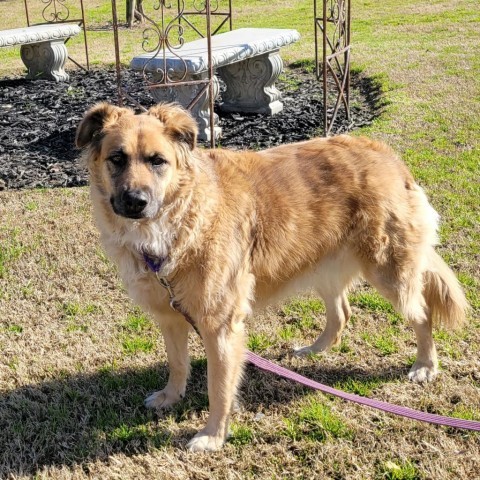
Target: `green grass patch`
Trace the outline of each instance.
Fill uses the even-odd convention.
[[[251,333],[248,338],[247,345],[248,349],[254,352],[258,353],[262,352],[266,350],[274,344],[273,340],[269,339],[265,334],[261,333]]]
[[[315,328],[317,316],[325,312],[325,307],[323,301],[317,298],[295,298],[283,306],[280,314],[287,319],[292,329],[292,334],[294,330],[299,330],[301,333]],[[289,334],[285,332],[284,334]]]
[[[285,316],[297,317],[310,316],[315,316],[325,312],[325,308],[324,304],[320,299],[314,298],[297,298],[292,300],[288,303],[283,306],[282,311]]]
[[[98,305],[92,304],[86,304],[84,305],[78,302],[74,301],[72,302],[65,302],[61,304],[61,309],[65,317],[70,318],[81,316],[85,316],[91,314],[95,314],[100,313],[101,309]]]
[[[38,208],[38,203],[35,201],[28,201],[25,205],[25,209],[28,211],[33,212],[37,210]]]
[[[352,347],[351,347],[348,339],[344,335],[341,340],[340,345],[332,348],[332,352],[338,352],[344,354],[352,353],[354,351]]]
[[[340,417],[333,413],[329,405],[313,396],[305,400],[298,410],[291,416],[285,419],[285,428],[282,434],[295,441],[306,440],[320,442],[324,442],[330,439],[337,439],[342,438],[349,439],[353,439],[353,432]]]
[[[117,427],[107,434],[107,438],[109,441],[116,442],[130,442],[136,440],[145,440],[148,436],[148,430],[144,425],[134,426],[123,424]]]
[[[140,336],[136,335],[130,335],[124,337],[122,341],[122,348],[124,353],[128,355],[135,355],[141,353],[148,353],[152,352],[155,346],[155,342],[149,337]]]
[[[246,425],[239,424],[235,422],[231,422],[230,429],[229,443],[230,443],[236,446],[241,446],[251,444],[254,438],[253,430]]]
[[[366,341],[370,345],[376,348],[381,355],[386,356],[399,352],[398,338],[399,332],[395,327],[387,327],[382,333],[374,334],[368,333],[364,333],[361,335],[362,339]]]
[[[89,316],[98,314],[101,310],[100,306],[93,304],[83,304],[76,301],[62,303],[60,307],[63,319],[67,321],[66,332],[75,332],[86,333],[88,330]]]
[[[298,330],[295,326],[291,325],[287,325],[283,327],[277,333],[280,339],[284,341],[288,341],[291,340],[297,336]]]
[[[14,324],[6,327],[5,326],[5,331],[18,335],[20,335],[23,331],[23,326]]]
[[[125,451],[132,451],[156,449],[166,447],[171,445],[172,433],[165,429],[159,429],[155,422],[148,421],[148,418],[129,419],[130,421],[137,420],[137,424],[123,423],[117,424],[120,422],[113,413],[110,419],[105,417],[106,426],[104,435],[107,442],[112,445],[115,450],[119,448]],[[115,428],[108,428],[109,422]]]
[[[349,295],[349,300],[351,304],[372,313],[382,314],[389,320],[390,324],[395,325],[402,321],[402,317],[396,312],[392,305],[375,291],[367,291],[365,292],[360,292]]]
[[[475,310],[480,310],[480,285],[478,280],[474,277],[464,272],[460,272],[456,275],[458,279],[463,286],[465,290],[466,297],[468,301],[470,306]],[[479,254],[480,252],[474,252]],[[480,245],[480,238],[479,243]]]
[[[433,332],[433,337],[438,347],[439,351],[441,355],[445,354],[453,360],[457,360],[461,359],[463,355],[457,346],[459,341],[462,335],[441,329]],[[464,331],[463,335],[464,337],[467,335]]]
[[[121,324],[121,343],[123,352],[127,355],[134,355],[142,353],[149,353],[153,351],[156,345],[155,339],[159,335],[153,323],[148,316],[137,307],[135,307],[127,316],[125,320]]]
[[[19,360],[17,356],[14,356],[7,364],[10,369],[15,372],[18,368],[19,364]]]
[[[3,226],[0,230],[0,279],[4,278],[8,271],[8,266],[21,257],[27,250],[26,246],[19,239],[21,231],[19,228],[8,229]]]
[[[141,332],[152,329],[153,325],[149,317],[139,309],[135,309],[133,312],[128,315],[126,321],[121,325],[126,330],[132,332]]]
[[[88,330],[88,325],[82,323],[70,322],[66,329],[67,332],[77,332],[86,333]]]
[[[288,67],[295,69],[299,68],[308,73],[315,73],[316,68],[315,61],[314,59],[310,58],[303,58],[290,63]]]
[[[117,372],[118,366],[114,360],[111,364],[107,364],[99,368],[98,372],[101,382],[104,387],[106,391],[113,391],[118,390],[124,388],[126,384],[125,377]]]
[[[335,388],[344,391],[358,395],[366,397],[371,396],[374,390],[378,387],[386,382],[379,379],[373,379],[369,378],[364,380],[351,378],[346,379],[335,383]]]
[[[279,77],[279,80],[282,82],[282,86],[285,91],[294,92],[298,90],[300,88],[301,84],[300,80],[294,78],[285,74],[286,73],[282,73]]]
[[[480,408],[478,407],[469,406],[461,405],[457,405],[452,412],[447,412],[446,414],[456,418],[475,421],[480,421]]]
[[[395,461],[389,460],[382,463],[378,466],[375,478],[379,480],[421,480],[425,477],[414,463],[407,460],[397,460]]]

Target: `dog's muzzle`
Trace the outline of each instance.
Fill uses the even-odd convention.
[[[128,218],[137,219],[145,217],[146,210],[149,204],[149,196],[147,192],[138,189],[124,190],[121,194],[111,198],[111,204],[115,213]]]

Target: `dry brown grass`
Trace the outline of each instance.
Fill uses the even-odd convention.
[[[7,446],[0,455],[0,477],[25,478],[36,472],[38,478],[247,478],[373,478],[393,465],[414,465],[415,478],[474,478],[480,466],[479,435],[404,420],[317,394],[249,367],[241,393],[242,408],[233,418],[234,437],[223,451],[212,454],[189,454],[184,449],[188,438],[203,422],[207,410],[204,353],[196,337],[191,339],[194,367],[188,398],[172,412],[158,419],[142,407],[142,399],[166,380],[165,354],[157,330],[149,323],[137,331],[128,327],[129,314],[137,314],[118,282],[114,268],[104,259],[91,218],[87,189],[0,193],[0,244],[11,253],[0,282],[0,347],[3,353],[0,364],[0,444]],[[372,298],[366,290],[363,297],[352,296],[355,314],[341,349],[306,361],[292,358],[288,354],[293,344],[310,340],[317,332],[308,315],[301,325],[302,315],[272,311],[249,323],[249,331],[266,339],[263,354],[312,378],[332,385],[355,381],[371,390],[370,396],[441,414],[469,413],[478,417],[480,375],[478,371],[479,329],[439,340],[443,371],[440,380],[424,387],[406,381],[407,361],[414,352],[413,333],[384,307],[359,308]],[[295,421],[311,399],[327,406],[348,433],[336,437],[326,429],[326,441],[311,438],[313,426]],[[122,341],[131,333],[153,339],[153,349],[126,354]],[[372,339],[394,327],[396,352],[387,355]],[[299,325],[292,340],[283,341],[279,331],[286,325]],[[294,437],[287,435],[288,419],[293,420]]]

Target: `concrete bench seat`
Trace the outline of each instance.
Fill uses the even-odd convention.
[[[300,35],[296,30],[286,29],[244,28],[212,36],[211,40],[212,50],[212,63],[215,71],[226,84],[226,91],[222,93],[221,110],[239,112],[264,113],[274,115],[282,110],[281,94],[274,85],[284,66],[279,53],[280,48],[300,40]],[[163,51],[154,56],[149,53],[134,57],[130,64],[130,69],[147,72],[154,82],[163,83],[167,74],[168,81],[194,81],[208,78],[208,60],[207,39],[203,38],[184,44],[181,48]],[[152,89],[152,94],[157,102],[175,101],[187,107],[196,96],[202,86],[197,84]],[[200,139],[210,139],[209,116],[209,102],[206,94],[193,107],[192,112],[197,119],[200,129]],[[215,115],[215,137],[220,136],[221,130]],[[214,76],[214,95],[218,94],[218,78]]]
[[[27,77],[29,79],[43,78],[58,81],[66,81],[70,78],[64,70],[64,66],[68,56],[65,40],[80,33],[81,29],[77,24],[71,23],[52,23],[48,24],[38,25],[15,29],[4,30],[0,30],[0,47],[9,47],[21,45],[21,58],[28,70]]]

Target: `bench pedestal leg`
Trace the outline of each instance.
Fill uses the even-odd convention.
[[[69,81],[69,75],[64,71],[64,66],[68,57],[68,52],[63,40],[55,40],[51,41],[24,45],[21,46],[21,58],[28,70],[27,79],[32,79],[42,78],[57,81]]]
[[[156,88],[152,89],[152,95],[157,102],[177,102],[186,109],[189,105],[202,89],[203,84],[196,84],[192,85],[182,85],[167,87]],[[201,140],[210,141],[211,136],[210,129],[210,115],[208,89],[199,99],[190,111],[192,115],[197,121],[199,128],[199,133],[198,138]],[[208,73],[188,76],[181,81],[183,82],[208,79]],[[215,138],[221,137],[221,129],[218,125],[218,115],[214,114],[214,132]],[[213,83],[214,97],[218,96],[219,86],[219,82],[216,76],[213,76]],[[152,77],[154,81],[160,82],[162,78],[156,78],[154,73]]]
[[[218,73],[227,86],[226,90],[222,95],[221,109],[225,111],[253,113],[265,113],[273,115],[281,111],[283,107],[280,91],[275,87],[275,83],[283,68],[283,63],[278,50],[219,68]]]

